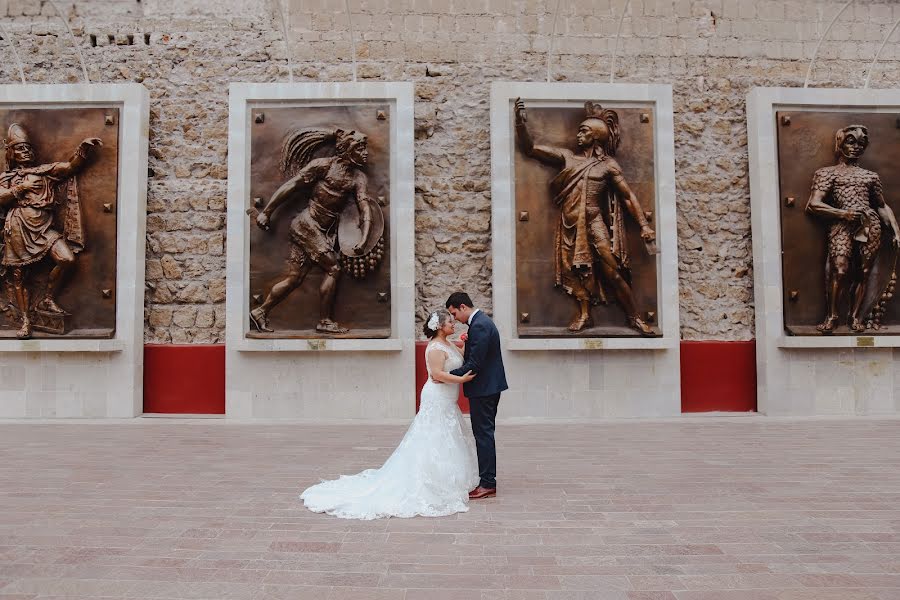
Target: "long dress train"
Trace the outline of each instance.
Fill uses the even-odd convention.
[[[468,510],[468,492],[478,485],[479,477],[474,439],[457,405],[459,384],[433,383],[430,377],[422,388],[420,409],[399,445],[380,469],[369,469],[357,474],[313,485],[304,491],[299,497],[311,511],[330,514],[340,518],[368,520],[385,517],[444,516]],[[433,340],[425,352],[443,352],[447,355],[445,370],[450,371],[462,365],[463,360],[457,348]]]

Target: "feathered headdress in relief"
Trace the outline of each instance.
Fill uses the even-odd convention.
[[[586,118],[583,124],[587,124],[599,133],[604,130],[606,134],[603,144],[603,149],[606,154],[614,157],[620,143],[619,122],[618,114],[613,109],[604,109],[601,104],[588,101],[585,105]]]

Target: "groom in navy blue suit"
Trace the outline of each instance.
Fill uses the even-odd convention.
[[[501,353],[499,332],[490,317],[475,307],[467,293],[455,292],[446,300],[446,307],[456,320],[468,325],[468,336],[464,353],[464,364],[450,373],[461,376],[472,370],[476,375],[474,379],[463,384],[464,393],[470,402],[470,417],[477,450],[480,476],[480,485],[469,493],[471,500],[496,496],[496,471],[495,422],[501,392],[508,389]]]

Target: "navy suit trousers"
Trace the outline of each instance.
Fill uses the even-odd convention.
[[[495,421],[500,397],[500,393],[488,396],[469,398],[471,424],[476,444],[481,487],[492,489],[496,488],[496,457],[495,434]]]

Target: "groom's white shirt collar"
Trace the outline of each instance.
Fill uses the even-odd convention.
[[[471,325],[473,319],[476,313],[479,312],[480,309],[475,308],[471,314],[467,321],[467,325]]]

